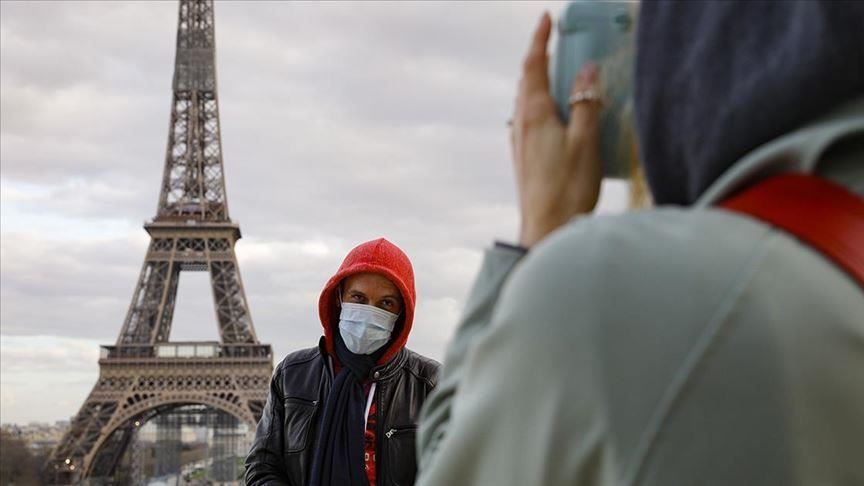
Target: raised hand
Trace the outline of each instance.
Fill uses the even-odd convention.
[[[570,121],[567,126],[563,125],[556,113],[549,86],[547,46],[551,29],[551,18],[544,12],[536,29],[523,65],[511,135],[513,158],[519,196],[521,217],[520,244],[526,247],[532,246],[576,215],[588,213],[594,208],[598,199],[602,172],[599,152],[598,125],[599,101],[598,66],[592,62],[583,66],[571,89]]]

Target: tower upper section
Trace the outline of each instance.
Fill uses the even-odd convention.
[[[230,221],[228,210],[223,166],[215,62],[215,42],[213,0],[180,0],[170,125],[163,178],[155,221],[188,221],[221,223]]]

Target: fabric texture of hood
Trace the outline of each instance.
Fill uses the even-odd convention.
[[[864,2],[801,2],[725,1],[721,2],[643,1],[640,7],[635,84],[636,125],[646,177],[657,204],[691,205],[721,174],[749,152],[827,112],[864,91]]]
[[[339,318],[338,294],[337,290],[344,279],[352,275],[362,273],[374,273],[384,276],[392,282],[400,292],[403,300],[404,309],[397,323],[387,349],[379,360],[379,365],[388,362],[405,346],[412,327],[416,297],[413,268],[408,256],[398,247],[384,238],[380,238],[359,245],[349,252],[337,272],[329,280],[322,291],[319,300],[319,316],[324,333],[326,350],[331,356],[335,356],[333,340],[333,333],[337,329]]]

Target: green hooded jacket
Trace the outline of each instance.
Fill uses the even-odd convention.
[[[736,188],[783,170],[817,173],[864,197],[864,100],[859,99],[828,117],[760,147],[729,169],[692,208],[656,208],[622,215],[581,217],[558,230],[527,253],[501,246],[488,250],[445,359],[438,386],[425,403],[419,432],[420,486],[491,485],[864,485],[864,294],[861,286],[823,256],[782,231],[745,216],[712,207]]]

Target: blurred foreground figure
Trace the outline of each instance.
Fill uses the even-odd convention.
[[[519,247],[499,244],[488,250],[456,335],[449,346],[439,384],[424,408],[420,435],[421,485],[864,485],[864,275],[787,230],[747,213],[778,205],[759,191],[760,205],[733,203],[756,187],[779,187],[780,211],[792,222],[842,222],[842,228],[827,226],[818,236],[857,229],[859,238],[838,251],[864,259],[864,30],[864,5],[853,2],[643,2],[640,13],[637,52],[635,108],[642,163],[658,208],[624,215],[570,218],[593,210],[600,183],[596,124],[602,75],[595,64],[586,64],[574,84],[569,125],[559,123],[548,89],[546,50],[550,29],[549,16],[542,18],[525,61],[513,126],[513,155],[523,220]],[[831,203],[815,218],[808,212],[824,199],[794,188],[801,181],[803,188],[827,188]],[[849,211],[842,214],[831,205],[840,199]]]
[[[412,327],[415,302],[414,274],[410,260],[400,249],[384,238],[360,244],[350,252],[335,275],[328,281],[319,299],[319,313],[324,334],[318,346],[289,354],[274,371],[269,395],[246,465],[246,485],[382,486],[413,484],[416,476],[415,437],[420,408],[435,384],[438,364],[405,348]]]

